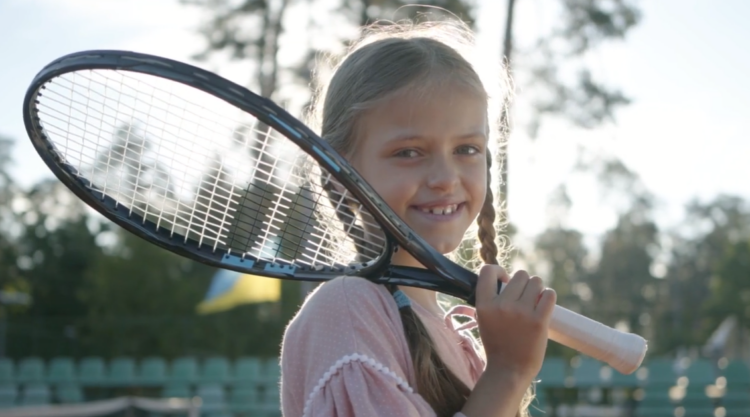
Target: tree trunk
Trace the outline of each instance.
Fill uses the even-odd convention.
[[[497,159],[499,163],[500,180],[498,200],[500,203],[500,217],[504,223],[509,220],[508,207],[508,143],[510,135],[509,115],[510,107],[510,92],[508,92],[502,106],[500,120],[501,130],[499,150]],[[503,60],[507,71],[510,75],[511,69],[512,39],[512,29],[514,8],[515,0],[508,0],[507,9],[507,14],[503,45]]]

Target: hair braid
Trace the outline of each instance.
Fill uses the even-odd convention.
[[[492,158],[490,152],[487,155],[487,182],[486,197],[483,205],[477,218],[478,232],[478,237],[480,244],[480,248],[479,253],[482,260],[485,264],[498,264],[497,256],[499,251],[495,240],[496,236],[495,224],[496,214],[494,203],[494,197],[491,185],[491,172]]]

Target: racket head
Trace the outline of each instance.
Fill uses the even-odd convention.
[[[28,89],[24,102],[24,120],[28,134],[38,153],[56,176],[83,201],[116,224],[154,244],[181,255],[213,266],[277,278],[322,281],[343,275],[357,275],[376,280],[422,286],[466,298],[473,292],[476,276],[435,251],[408,227],[387,205],[348,162],[315,133],[275,103],[213,73],[174,60],[126,51],[85,51],[61,57],[42,69]],[[214,134],[236,139],[257,156],[255,169],[267,173],[251,173],[252,181],[222,180],[224,158],[232,159],[231,150],[220,158],[220,167],[208,177],[215,185],[203,201],[186,203],[193,208],[167,222],[161,212],[150,212],[146,196],[139,200],[111,185],[114,179],[132,188],[149,182],[151,191],[161,175],[182,167],[189,170],[195,156],[210,150],[188,150],[186,160],[181,151],[189,141],[192,147],[215,141]],[[325,247],[332,254],[305,263],[293,255],[278,257],[283,241],[270,247],[256,244],[284,226],[288,230],[296,221],[303,230],[295,234],[297,241],[324,241],[328,226],[320,228],[305,222],[305,216],[324,211],[326,204],[353,205],[364,214],[347,214],[359,218],[359,234],[369,237],[361,246],[354,238],[355,258],[342,256],[336,248]],[[320,181],[306,189],[284,189],[287,179],[277,178],[277,164],[296,166],[302,159]],[[388,266],[395,244],[407,250],[436,275],[435,279],[425,277],[424,271]],[[216,105],[252,119],[266,130],[264,144],[253,126],[231,125],[208,129],[210,123],[223,123],[225,114],[210,107]],[[243,209],[250,205],[302,208],[285,217],[266,210],[251,210],[243,217]],[[266,148],[269,140],[295,145],[301,159],[283,159],[286,148]],[[171,140],[159,139],[157,155],[145,163],[141,160],[153,147],[154,126]],[[165,184],[161,184],[162,200],[182,208],[183,204]],[[240,230],[252,251],[234,244]],[[348,236],[356,221],[340,220]],[[171,158],[169,168],[160,170],[157,164]],[[161,82],[179,90],[176,94],[161,87]],[[181,234],[177,227],[180,221],[189,225]],[[119,116],[140,116],[138,123]],[[205,187],[201,185],[192,189],[196,197]],[[319,225],[335,218],[317,217]],[[141,168],[150,166],[147,182]],[[361,247],[370,245],[370,252],[365,256]],[[243,130],[243,126],[255,135],[255,141]],[[185,105],[181,93],[191,96]],[[108,163],[96,168],[104,156]],[[136,173],[123,173],[124,165]],[[237,159],[225,165],[242,165]],[[221,210],[212,209],[219,199]],[[339,206],[332,208],[341,219]],[[300,182],[306,174],[298,174]]]

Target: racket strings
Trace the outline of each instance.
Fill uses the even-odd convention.
[[[209,94],[175,82],[148,75],[112,70],[86,70],[62,75],[48,82],[38,98],[37,111],[46,136],[59,156],[99,198],[109,198],[158,230],[199,246],[270,262],[316,268],[373,261],[382,256],[386,243],[380,228],[359,203],[320,166],[283,135],[246,113]]]

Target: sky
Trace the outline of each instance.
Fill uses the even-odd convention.
[[[750,131],[750,76],[750,55],[745,51],[750,35],[750,26],[742,20],[750,14],[750,2],[739,0],[716,2],[692,0],[640,1],[644,20],[623,41],[605,44],[589,57],[590,66],[609,84],[621,88],[633,103],[617,112],[616,121],[592,130],[579,129],[562,120],[546,121],[538,137],[532,141],[523,131],[523,110],[515,112],[517,128],[510,140],[510,217],[522,236],[531,237],[547,227],[549,194],[562,182],[569,187],[573,204],[568,224],[595,240],[615,224],[616,214],[611,202],[603,198],[591,175],[571,173],[579,144],[597,153],[617,157],[640,176],[646,187],[657,197],[656,219],[664,230],[674,226],[681,220],[685,203],[695,198],[706,201],[723,192],[750,198],[750,144],[746,132]],[[199,10],[178,5],[176,0],[0,0],[0,135],[15,139],[13,175],[24,187],[51,175],[26,138],[21,109],[23,96],[34,75],[47,63],[65,54],[88,49],[127,49],[191,62],[189,56],[202,48],[202,42],[195,32],[203,17]],[[556,14],[549,0],[518,0],[514,31],[519,45],[524,46],[555,22]],[[491,56],[499,55],[505,1],[480,0],[479,45]],[[240,84],[246,84],[245,74],[236,67],[197,63]],[[525,102],[523,85],[518,87],[516,109],[522,109]]]

